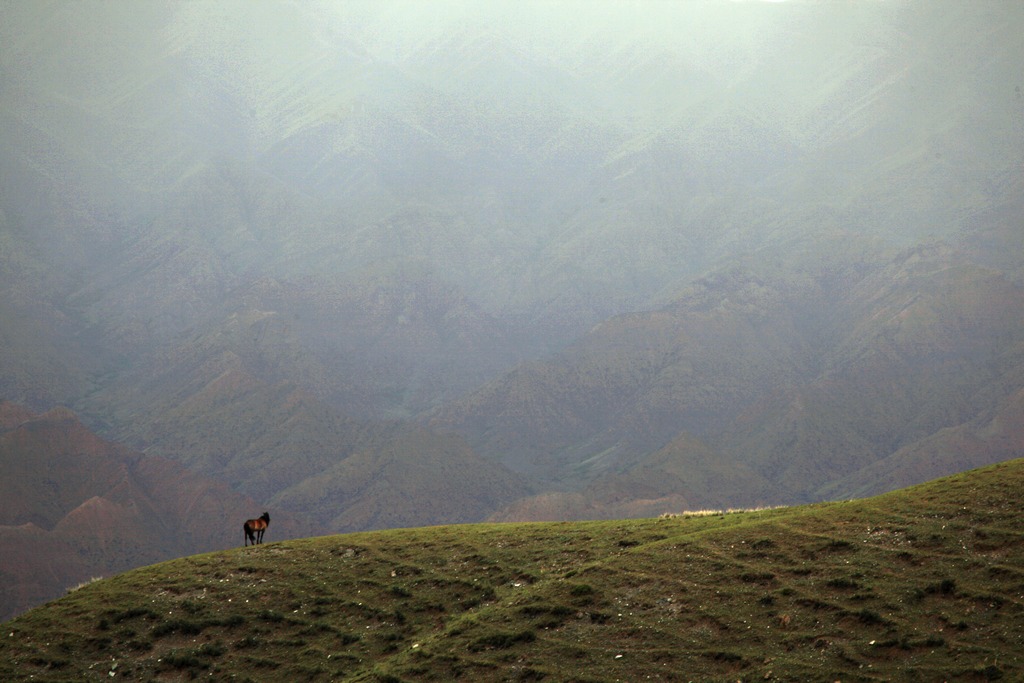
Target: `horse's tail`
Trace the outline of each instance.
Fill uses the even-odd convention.
[[[248,545],[248,532],[247,523],[243,523],[243,541],[244,545]]]

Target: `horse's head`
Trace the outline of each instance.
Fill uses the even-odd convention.
[[[268,512],[264,512],[261,516],[260,518],[264,520],[267,523],[269,523],[270,519],[269,513]]]

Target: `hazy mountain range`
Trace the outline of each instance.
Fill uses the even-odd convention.
[[[1024,401],[1024,79],[1024,8],[1014,3],[377,3],[59,3],[6,3],[0,15],[0,395],[20,416],[0,436],[12,439],[39,414],[70,409],[78,417],[57,466],[44,446],[3,446],[0,463],[26,482],[48,467],[68,509],[46,514],[41,492],[0,502],[4,525],[54,524],[88,499],[70,495],[78,466],[88,470],[97,450],[73,444],[98,439],[126,457],[178,462],[175,481],[192,475],[241,497],[236,515],[293,514],[302,528],[334,531],[482,520],[632,516],[693,507],[791,503],[874,493],[1021,454]],[[110,570],[155,558],[111,549]],[[223,520],[212,514],[201,533],[218,539]]]

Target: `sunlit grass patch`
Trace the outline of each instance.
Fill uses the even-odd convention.
[[[670,519],[700,517],[709,517],[748,513],[755,513],[783,509],[790,506],[758,506],[756,507],[732,508],[687,510],[679,512],[670,512],[662,513],[659,518],[664,519]]]
[[[91,577],[91,578],[68,588],[66,592],[71,593],[91,584],[102,580],[104,577]]]

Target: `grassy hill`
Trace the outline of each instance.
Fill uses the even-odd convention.
[[[1024,675],[1024,554],[1019,502],[1024,486],[1024,460],[1015,460],[870,499],[781,509],[623,521],[449,526],[311,538],[183,558],[92,583],[5,624],[0,639],[0,678],[5,680],[180,679],[409,681],[418,680],[610,681],[615,680],[1015,680]]]

